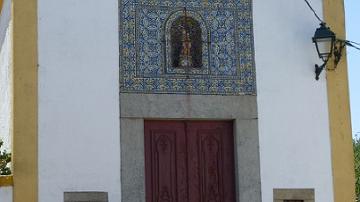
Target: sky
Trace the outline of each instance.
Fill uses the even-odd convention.
[[[352,48],[348,46],[347,51],[349,73],[350,93],[350,98],[352,121],[352,125],[353,137],[357,132],[360,136],[360,51]],[[348,40],[360,43],[360,0],[345,0],[346,25],[347,36],[347,40]]]

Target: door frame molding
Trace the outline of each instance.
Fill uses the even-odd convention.
[[[121,147],[121,189],[123,202],[134,201],[145,202],[145,169],[144,146],[144,120],[233,120],[234,127],[235,177],[236,195],[237,201],[244,201],[261,202],[261,189],[260,168],[257,108],[256,96],[223,96],[201,95],[181,95],[159,94],[132,94],[122,93],[120,96],[120,116],[121,127],[120,131]]]

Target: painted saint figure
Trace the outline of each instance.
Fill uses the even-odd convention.
[[[190,36],[186,29],[182,29],[182,44],[181,49],[180,62],[180,66],[183,67],[188,67],[192,66],[192,61],[191,50],[192,44],[190,38]]]

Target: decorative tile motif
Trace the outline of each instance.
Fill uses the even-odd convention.
[[[205,94],[230,95],[237,95],[256,94],[252,21],[251,0],[191,0],[187,1],[179,0],[120,0],[120,92],[147,93]],[[170,57],[170,31],[171,23],[182,15],[183,7],[187,8],[189,16],[195,19],[200,23],[202,31],[202,68],[181,69],[172,67]]]

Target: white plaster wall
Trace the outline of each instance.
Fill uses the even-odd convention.
[[[254,7],[255,56],[256,60],[257,76],[259,123],[260,153],[261,162],[262,196],[264,202],[272,201],[273,188],[315,188],[316,202],[333,202],[333,197],[331,163],[326,82],[325,73],[322,74],[319,81],[314,80],[314,63],[320,63],[311,39],[319,23],[303,1],[275,0],[254,0]],[[321,16],[322,10],[322,0],[317,0],[310,1]]]
[[[10,202],[14,201],[12,199],[12,187],[0,187],[0,198],[1,202]]]
[[[11,30],[10,22],[7,26],[3,43],[0,46],[0,104],[0,139],[4,141],[4,146],[0,149],[6,149],[8,152],[11,148],[11,138],[10,133],[11,135],[11,84],[12,80],[11,61],[12,56],[11,53],[11,34],[10,30]]]
[[[109,191],[110,201],[120,201],[120,173],[118,71],[118,0],[61,0],[39,0],[39,169],[39,182],[40,202],[61,202],[64,191]],[[333,202],[330,152],[329,129],[325,79],[323,73],[319,82],[314,79],[314,65],[318,60],[311,39],[318,23],[303,1],[273,0],[254,0],[254,22],[258,96],[262,190],[263,202],[272,201],[272,188],[315,188],[317,202]],[[321,0],[312,0],[313,7],[321,13],[322,9]]]
[[[109,202],[120,202],[120,158],[119,121],[118,48],[118,0],[38,0],[39,38],[38,42],[39,48],[39,202],[63,202],[63,191],[104,191],[109,193]]]

